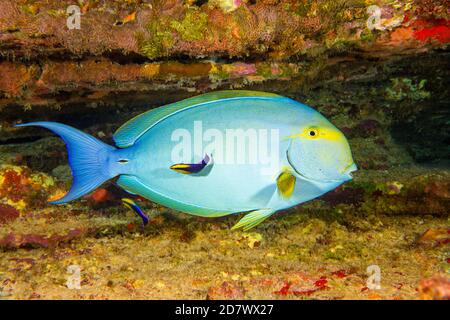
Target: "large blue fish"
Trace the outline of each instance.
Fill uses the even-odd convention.
[[[277,211],[288,208],[315,198],[333,189],[352,178],[351,172],[356,170],[348,142],[342,133],[317,111],[291,99],[271,93],[232,90],[208,93],[157,108],[141,114],[124,124],[114,135],[116,147],[110,146],[87,134],[63,124],[52,122],[34,122],[18,126],[40,126],[51,130],[65,141],[73,177],[71,189],[64,197],[51,203],[59,204],[74,200],[90,192],[109,179],[118,176],[117,184],[128,192],[139,195],[168,207],[191,214],[206,217],[217,217],[237,213],[247,213],[234,227],[246,230],[257,225]]]

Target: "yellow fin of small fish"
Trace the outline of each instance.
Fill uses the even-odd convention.
[[[290,198],[292,195],[295,188],[296,181],[296,177],[290,172],[287,170],[285,170],[278,176],[277,181],[277,185],[279,194],[284,198]]]
[[[275,212],[273,209],[262,209],[254,211],[253,211],[245,215],[238,223],[233,226],[231,230],[235,230],[241,228],[245,231],[246,231],[256,226],[269,217]]]
[[[190,174],[193,173],[189,171],[189,164],[177,164],[173,165],[169,168],[180,173],[186,174]]]

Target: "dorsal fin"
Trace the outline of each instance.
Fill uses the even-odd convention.
[[[113,137],[115,142],[118,147],[122,148],[130,146],[149,129],[161,120],[174,113],[184,109],[189,108],[208,102],[224,99],[240,97],[279,97],[279,95],[264,92],[241,90],[226,90],[222,91],[217,91],[204,94],[193,97],[160,107],[145,112],[133,118],[120,127],[115,133]]]

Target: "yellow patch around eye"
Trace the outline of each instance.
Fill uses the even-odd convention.
[[[326,128],[312,127],[308,127],[303,129],[304,130],[300,133],[291,135],[286,137],[286,139],[289,139],[300,138],[312,140],[320,138],[320,139],[324,139],[332,141],[337,141],[343,138],[343,134],[339,131],[334,129]]]
[[[321,134],[321,138],[332,141],[338,141],[345,137],[343,135],[340,131],[339,131],[335,129],[327,129],[322,131]]]
[[[321,132],[316,128],[308,128],[304,130],[304,136],[308,138],[309,139],[316,139],[320,137],[318,136],[323,136],[323,133]]]

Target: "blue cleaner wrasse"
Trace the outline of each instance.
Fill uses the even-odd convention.
[[[145,226],[148,224],[149,220],[149,219],[139,206],[135,201],[129,198],[122,198],[121,200],[124,205],[135,212],[137,215],[141,217],[143,226]]]
[[[92,191],[106,181],[118,176],[117,184],[130,193],[139,195],[167,207],[191,214],[206,217],[216,217],[239,213],[247,213],[232,229],[241,228],[247,230],[257,225],[277,211],[314,199],[351,179],[356,168],[347,139],[339,130],[317,111],[289,98],[265,92],[229,90],[208,93],[150,110],[135,117],[120,127],[114,135],[115,147],[108,145],[93,137],[69,126],[53,122],[34,122],[17,126],[39,126],[49,129],[61,137],[67,145],[69,162],[73,174],[72,186],[66,195],[51,203],[60,204],[74,200]],[[146,217],[136,204],[125,199],[124,203],[140,215],[146,224]]]

